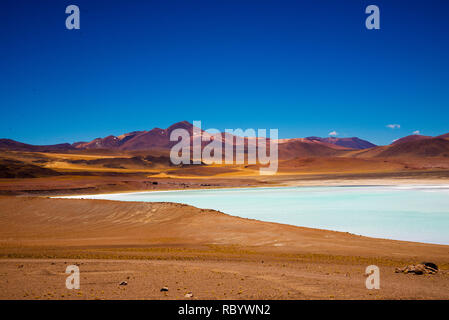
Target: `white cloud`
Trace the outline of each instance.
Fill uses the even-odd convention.
[[[419,132],[421,131],[417,130],[413,132],[414,135],[418,135],[421,133]]]
[[[398,124],[389,124],[385,127],[392,129],[399,129],[401,126]]]
[[[338,135],[338,131],[337,133],[335,130],[331,132],[330,131],[329,136],[337,136]]]

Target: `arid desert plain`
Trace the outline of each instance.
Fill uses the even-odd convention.
[[[412,137],[400,144],[362,149],[339,147],[324,143],[299,140],[287,142],[288,146],[280,147],[279,172],[271,176],[260,176],[256,165],[222,165],[170,166],[166,150],[138,151],[109,148],[55,148],[32,148],[3,141],[0,153],[0,299],[449,299],[449,246],[423,243],[371,238],[344,232],[329,231],[241,218],[222,212],[175,203],[163,202],[152,203],[56,198],[60,196],[145,191],[280,186],[402,185],[413,184],[449,185],[448,137],[418,138]],[[440,268],[436,274],[397,273],[394,269],[422,262],[433,262]],[[80,290],[68,290],[65,285],[67,265],[75,265],[80,267],[81,285]],[[380,267],[380,290],[367,290],[365,270],[370,264]]]

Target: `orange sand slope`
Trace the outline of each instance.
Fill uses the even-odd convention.
[[[185,299],[185,293],[194,292],[194,299],[449,299],[449,246],[444,246],[368,238],[344,233],[304,228],[237,218],[212,210],[202,210],[191,206],[169,203],[149,203],[19,197],[0,197],[0,273],[0,299]],[[435,275],[421,276],[395,273],[395,268],[425,260],[437,263],[441,270]],[[65,269],[69,263],[80,265],[82,277],[80,290],[67,290],[64,285],[66,276]],[[379,266],[381,273],[381,290],[366,290],[364,269],[371,264]],[[169,287],[169,292],[159,292],[164,285]],[[121,281],[126,281],[128,286],[120,286]]]
[[[379,257],[403,259],[420,259],[435,260],[442,264],[449,264],[449,246],[426,244],[369,238],[345,233],[313,229],[265,222],[235,217],[217,211],[200,209],[187,205],[171,203],[155,203],[125,202],[102,200],[55,199],[19,197],[0,197],[0,228],[2,248],[13,247],[60,246],[109,246],[113,245],[132,246],[174,245],[178,246],[201,245],[213,245],[250,247],[257,250],[283,253],[320,254],[352,256]]]

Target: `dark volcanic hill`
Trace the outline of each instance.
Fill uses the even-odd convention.
[[[368,141],[360,139],[356,137],[348,138],[341,138],[331,137],[323,138],[317,137],[311,136],[313,137],[307,137],[306,139],[312,140],[316,140],[336,145],[347,148],[358,149],[366,149],[374,147],[376,147],[376,145]]]

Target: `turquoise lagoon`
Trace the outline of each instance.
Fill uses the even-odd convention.
[[[449,186],[344,186],[322,187],[286,187],[186,190],[74,196],[69,198],[103,199],[125,201],[164,202],[172,202],[188,204],[201,208],[214,209],[234,216],[299,226],[347,232],[372,237],[432,243],[449,245]]]

